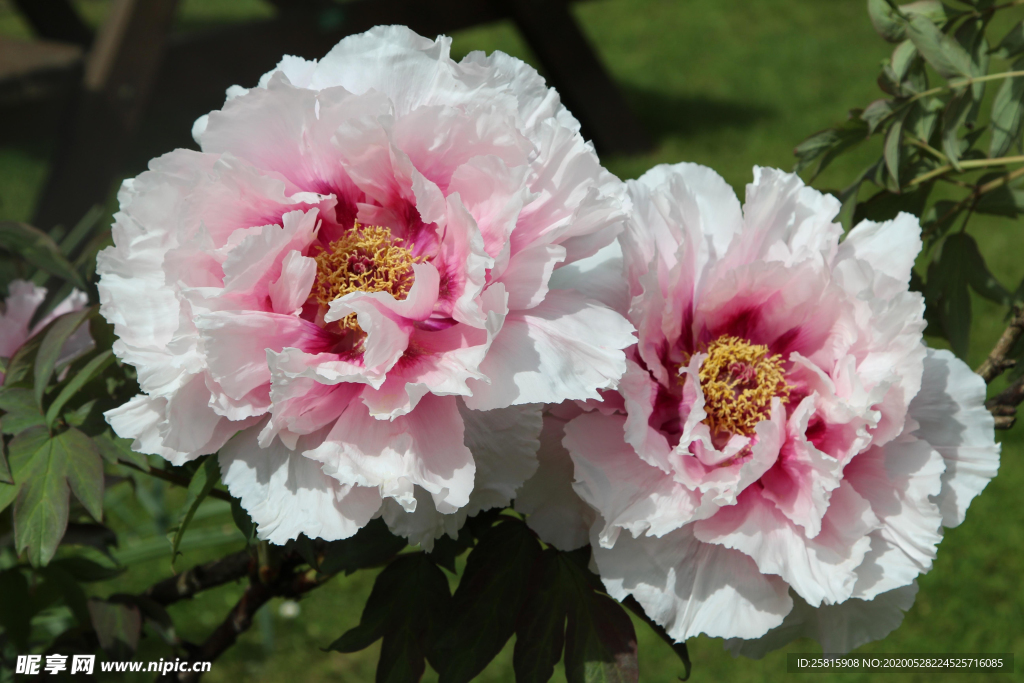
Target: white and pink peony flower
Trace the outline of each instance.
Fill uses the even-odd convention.
[[[656,167],[629,186],[634,218],[622,237],[622,258],[630,292],[610,293],[609,301],[629,301],[629,317],[640,332],[614,402],[553,409],[547,425],[563,424],[564,439],[546,438],[541,472],[525,486],[516,505],[545,539],[568,548],[587,542],[557,477],[559,458],[572,460],[577,494],[593,508],[597,520],[589,527],[594,560],[608,592],[619,600],[632,595],[678,642],[699,634],[733,639],[730,648],[757,657],[797,637],[813,637],[829,652],[843,652],[892,632],[916,595],[915,577],[929,570],[945,527],[959,525],[970,502],[997,472],[1000,448],[994,442],[993,420],[984,407],[985,383],[948,351],[935,351],[922,344],[923,299],[907,290],[915,255],[920,251],[919,224],[911,214],[881,224],[863,221],[840,242],[839,202],[804,185],[798,176],[756,167],[742,210],[731,188],[709,168],[688,164]],[[557,491],[558,500],[545,505],[545,491]]]
[[[88,303],[86,295],[75,289],[48,313],[32,326],[31,322],[39,306],[46,300],[47,289],[25,280],[14,280],[8,284],[8,297],[4,300],[3,309],[0,313],[0,357],[8,359],[14,356],[24,343],[41,331],[51,322],[61,315],[83,309]],[[87,325],[82,325],[68,339],[64,344],[56,362],[56,367],[61,368],[92,348],[94,344]],[[0,371],[0,384],[3,383],[4,373]]]
[[[280,543],[301,533],[328,539],[345,538],[381,513],[394,530],[426,545],[480,508],[505,504],[535,468],[542,402],[593,398],[616,382],[626,368],[623,349],[636,341],[626,319],[575,290],[548,287],[554,269],[587,256],[614,240],[622,225],[623,184],[602,168],[576,122],[533,69],[508,55],[473,53],[457,64],[449,58],[449,39],[427,40],[402,27],[382,27],[344,40],[319,62],[287,57],[253,89],[231,88],[224,108],[198,119],[192,133],[202,151],[177,150],[150,162],[150,170],[123,184],[112,246],[99,256],[101,312],[116,328],[115,354],[137,368],[142,394],[106,415],[111,425],[139,451],[159,455],[176,464],[218,451],[225,482],[258,524],[260,537]]]

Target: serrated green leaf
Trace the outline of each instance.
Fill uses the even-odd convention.
[[[44,232],[26,224],[10,221],[0,221],[0,246],[45,272],[71,282],[81,289],[86,289],[86,283],[61,251],[59,246]]]
[[[878,35],[888,42],[898,42],[903,40],[906,33],[906,23],[886,0],[868,0],[867,4],[870,21]]]
[[[992,133],[989,150],[989,157],[996,158],[1004,156],[1015,143],[1019,143],[1024,115],[1024,77],[1013,77],[1004,80],[994,99],[990,116]],[[1012,70],[1024,70],[1024,58],[1014,63]]]
[[[35,401],[33,392],[28,388],[15,387],[0,389],[0,407],[5,413],[0,424],[0,429],[3,433],[14,435],[32,427],[45,426],[45,419],[39,407]]]
[[[53,439],[49,439],[32,457],[40,462],[30,476],[22,482],[14,505],[15,537],[16,551],[20,554],[26,551],[29,562],[36,567],[45,566],[52,558],[64,533],[68,519],[70,490],[67,478],[66,450],[54,447]]]
[[[172,553],[172,565],[178,555],[182,539],[187,528],[199,507],[209,494],[220,479],[220,471],[217,456],[208,456],[196,470],[188,486],[186,500],[181,513],[178,525],[170,536]]]
[[[1011,28],[1004,36],[992,53],[997,57],[1006,59],[1014,57],[1024,52],[1024,21],[1020,21]],[[1017,70],[1016,66],[1013,70]]]
[[[97,448],[92,439],[77,429],[71,428],[52,439],[55,443],[54,448],[61,448],[66,452],[67,478],[72,492],[96,521],[102,521],[104,483],[102,459]]]
[[[34,428],[18,435],[11,443],[12,456],[19,461],[15,468],[19,491],[14,505],[15,539],[17,553],[27,551],[30,563],[34,566],[45,566],[52,558],[67,526],[69,506],[69,495],[71,491],[97,521],[102,515],[103,477],[101,460],[90,439],[74,428],[50,438],[44,428]]]
[[[43,334],[41,343],[35,359],[34,370],[34,394],[38,405],[42,408],[42,399],[65,344],[78,327],[96,312],[96,307],[91,307],[61,315]]]
[[[60,412],[66,403],[73,398],[82,387],[96,376],[101,373],[113,362],[114,358],[112,351],[108,350],[97,355],[78,371],[73,378],[65,384],[60,393],[47,410],[45,418],[47,426],[52,426]]]
[[[441,666],[439,683],[467,683],[477,676],[498,653],[515,631],[517,619],[528,592],[528,582],[535,562],[540,558],[541,548],[536,538],[523,522],[510,519],[495,526],[478,543],[468,557],[465,571],[452,600],[452,619],[436,643],[436,657]]]
[[[21,484],[31,475],[41,462],[32,457],[35,453],[49,438],[49,434],[44,427],[35,427],[19,433],[10,443],[8,449],[8,462],[14,484],[0,483],[0,511],[6,509],[16,498],[21,488]]]
[[[360,624],[337,639],[327,649],[342,652],[353,652],[364,649],[377,640],[383,638],[376,680],[391,683],[411,683],[419,681],[425,668],[425,655],[436,623],[447,614],[450,598],[448,583],[442,570],[423,553],[411,553],[396,558],[379,574],[363,611]]]
[[[922,15],[916,15],[911,17],[907,25],[907,36],[914,44],[923,58],[945,78],[972,77],[972,57],[955,38],[943,33],[930,18]]]
[[[563,651],[567,610],[562,568],[558,558],[559,553],[552,548],[546,548],[529,581],[531,591],[520,613],[516,626],[516,640],[513,656],[513,666],[517,683],[548,683]]]
[[[391,533],[383,519],[378,518],[371,521],[352,538],[328,543],[324,549],[324,555],[320,568],[323,573],[330,574],[341,572],[350,574],[360,569],[377,566],[386,562],[400,552],[407,544],[406,540]]]

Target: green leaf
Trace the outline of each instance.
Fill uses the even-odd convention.
[[[570,560],[563,559],[563,566],[575,572],[575,590],[566,592],[569,598],[567,614],[564,661],[567,683],[636,683],[639,679],[636,637],[632,622],[623,607],[610,598],[595,591],[589,578]]]
[[[954,353],[962,359],[966,359],[969,349],[971,318],[972,318],[971,301],[968,288],[971,277],[968,272],[970,265],[970,258],[966,257],[963,248],[970,237],[963,233],[955,233],[945,238],[938,257],[929,267],[927,287],[938,295],[933,297],[936,301],[939,319],[946,337]]]
[[[53,438],[54,448],[64,449],[67,466],[67,478],[72,492],[96,521],[102,521],[104,483],[102,459],[97,448],[92,439],[77,429],[72,428]]]
[[[110,463],[115,464],[122,462],[130,463],[147,472],[151,469],[146,455],[131,450],[132,440],[113,436],[107,432],[93,438],[102,457]]]
[[[35,361],[34,370],[34,392],[37,404],[42,408],[42,399],[61,353],[65,343],[84,321],[96,313],[96,307],[91,307],[63,315],[56,319],[43,336]]]
[[[516,627],[516,640],[513,657],[516,683],[546,683],[552,677],[555,665],[561,657],[564,643],[565,627],[567,610],[562,566],[559,560],[559,553],[552,548],[546,548],[528,583],[532,589],[519,615]]]
[[[962,126],[975,118],[977,111],[977,106],[970,89],[966,89],[954,95],[948,103],[943,115],[943,126],[942,131],[943,151],[957,172],[961,170],[959,163],[962,153],[961,142],[959,138],[959,131]]]
[[[61,253],[66,257],[71,258],[76,247],[99,225],[100,221],[106,214],[105,208],[101,205],[94,205],[85,214],[72,229],[70,233],[61,240],[60,245]]]
[[[8,363],[3,385],[5,389],[19,386],[27,380],[32,369],[44,334],[53,325],[52,321],[44,330],[28,339],[15,353]]]
[[[909,40],[903,40],[894,50],[890,59],[891,67],[897,83],[902,82],[906,76],[912,64],[919,58],[919,54],[915,45]]]
[[[870,20],[876,32],[885,40],[889,42],[899,42],[903,40],[906,33],[906,23],[886,0],[868,0],[867,6]]]
[[[53,439],[48,439],[32,458],[39,461],[31,476],[22,482],[14,508],[16,550],[20,554],[27,551],[29,562],[34,566],[45,566],[53,556],[67,525],[69,508],[69,487],[66,474],[66,452],[62,449],[53,447]]]
[[[233,498],[231,504],[231,510],[232,518],[236,526],[247,540],[251,541],[255,538],[256,526],[247,511],[241,506],[241,502],[238,498]],[[316,567],[316,562],[310,562],[311,566]],[[300,535],[300,539],[306,537]]]
[[[959,257],[964,263],[967,281],[971,288],[982,297],[999,304],[1007,306],[1012,304],[1014,298],[1012,293],[1005,288],[989,270],[974,238],[966,233],[957,233],[947,238],[947,245],[942,248],[954,248],[960,252]],[[954,241],[952,245],[948,245],[950,241]]]
[[[406,540],[391,533],[383,519],[378,518],[371,521],[352,538],[330,542],[325,546],[323,559],[319,570],[327,575],[342,571],[347,575],[360,569],[378,566],[388,561],[408,545]]]
[[[1016,218],[1024,212],[1024,188],[1004,185],[981,196],[973,209],[979,213],[1004,216],[1011,218]]]
[[[973,76],[971,56],[956,39],[941,32],[931,19],[922,15],[916,15],[911,17],[907,27],[907,36],[914,44],[923,58],[946,79]]]
[[[913,191],[895,194],[884,189],[858,205],[853,224],[855,225],[862,220],[869,220],[877,222],[892,220],[901,212],[905,212],[920,216],[934,183],[920,183]]]
[[[101,460],[91,440],[77,429],[70,429],[52,438],[42,439],[46,429],[34,428],[23,433],[12,442],[12,453],[16,441],[25,435],[25,443],[19,445],[18,457],[32,460],[31,470],[21,482],[14,509],[16,550],[20,553],[27,550],[30,563],[34,566],[45,566],[52,558],[67,526],[69,506],[69,493],[73,492],[89,513],[98,521],[102,516],[103,476]]]
[[[884,146],[884,157],[886,165],[894,182],[898,187],[900,183],[899,178],[900,154],[902,143],[902,137],[903,123],[906,118],[908,110],[904,109],[901,114],[895,117],[886,134]]]
[[[989,157],[996,158],[1004,156],[1020,138],[1024,111],[1024,77],[1014,77],[1005,79],[997,93],[994,100],[990,117],[991,121],[992,133],[989,150]],[[1012,65],[1013,70],[1024,70],[1024,59],[1020,59]]]
[[[457,557],[473,546],[474,537],[470,529],[464,525],[460,531],[457,538],[452,538],[446,534],[435,540],[433,549],[428,553],[433,561],[453,574],[457,574],[455,561]]]
[[[820,160],[811,178],[818,175],[841,153],[850,147],[866,139],[868,135],[868,123],[861,118],[861,112],[854,110],[849,118],[836,126],[814,134],[807,138],[796,147],[794,152],[798,160],[794,170],[797,174],[811,165],[816,160]]]
[[[541,547],[533,534],[522,521],[510,519],[499,524],[481,539],[469,556],[463,576],[452,600],[452,619],[437,641],[436,658],[441,666],[439,683],[466,683],[476,677],[501,650],[514,632],[519,614],[528,592],[528,583],[534,564],[540,557]]]
[[[220,471],[216,454],[207,457],[196,470],[189,484],[185,503],[177,526],[171,536],[172,558],[172,565],[178,555],[182,539],[187,528],[199,507],[213,489],[220,478]]]
[[[347,653],[364,649],[379,639],[383,638],[376,678],[377,682],[400,683],[419,681],[425,669],[425,655],[437,621],[447,614],[450,598],[448,583],[442,570],[423,553],[411,553],[396,558],[378,575],[364,609],[359,625],[348,631],[330,645],[327,649]]]
[[[88,608],[100,646],[113,659],[124,660],[131,659],[137,647],[142,628],[142,620],[139,608],[134,605],[112,602],[96,599],[89,599]]]
[[[0,428],[4,434],[14,435],[32,427],[45,426],[45,419],[39,407],[35,401],[33,392],[26,388],[15,387],[0,389],[0,409],[5,411]]]
[[[923,142],[929,142],[935,130],[939,115],[944,107],[943,101],[935,97],[921,99],[914,103],[904,124],[904,129],[908,131]]]
[[[861,115],[861,119],[868,123],[868,135],[873,134],[878,127],[882,123],[893,113],[893,100],[881,99],[872,102],[865,108]]]
[[[1024,52],[1024,21],[1020,21],[1009,30],[1002,39],[997,47],[993,50],[992,54],[1000,58],[1012,58]],[[1018,70],[1018,66],[1014,65],[1013,70]]]
[[[50,405],[45,416],[47,426],[52,426],[64,405],[75,396],[80,389],[93,378],[102,372],[114,361],[113,351],[107,350],[95,356],[65,385],[58,396]]]
[[[0,221],[0,246],[6,249],[16,256],[23,258],[32,265],[45,271],[50,274],[71,282],[81,289],[86,289],[86,283],[61,251],[57,244],[44,232],[27,224],[10,221]]]
[[[40,461],[34,458],[35,454],[50,437],[46,429],[42,427],[35,427],[24,431],[15,436],[8,446],[9,464],[14,484],[0,484],[0,511],[4,510],[16,499],[22,484],[40,466]]]
[[[6,450],[2,444],[2,440],[0,440],[0,484],[14,485],[15,481],[13,477],[7,457]]]

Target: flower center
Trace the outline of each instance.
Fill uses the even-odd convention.
[[[699,368],[699,379],[705,398],[706,422],[714,433],[752,434],[756,425],[770,416],[772,398],[779,396],[783,403],[788,402],[791,386],[786,383],[781,354],[770,355],[767,346],[754,344],[736,337],[725,335],[712,342],[707,349],[708,356]]]
[[[352,292],[388,292],[397,300],[404,299],[408,295],[414,280],[412,265],[418,261],[407,247],[402,246],[403,239],[392,236],[390,228],[377,226],[365,226],[355,223],[352,230],[315,255],[317,271],[311,297],[326,308],[336,299]],[[344,329],[359,330],[355,313],[337,321]]]

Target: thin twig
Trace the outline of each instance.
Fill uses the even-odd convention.
[[[264,576],[262,581],[260,568],[255,562],[248,565],[249,584],[239,600],[221,623],[202,644],[190,651],[189,662],[212,662],[234,644],[240,635],[249,629],[258,610],[274,597],[295,598],[320,586],[333,578],[334,574],[320,574],[312,569],[296,571],[305,562],[299,557],[292,555],[283,559],[279,569],[273,576]],[[201,672],[171,672],[157,679],[166,683],[193,683],[199,680]]]
[[[243,578],[248,575],[253,560],[247,549],[204,564],[196,566],[178,575],[168,578],[153,585],[142,594],[165,606],[191,597],[200,592]]]
[[[1017,163],[1024,163],[1024,155],[1020,156],[966,160],[959,162],[959,168],[968,170]],[[954,166],[950,164],[945,164],[921,175],[908,182],[908,188],[944,174],[954,169]]]
[[[989,384],[1005,370],[1013,365],[1013,361],[1007,358],[1017,340],[1024,331],[1024,308],[1017,308],[1009,324],[984,362],[975,371]]]
[[[120,460],[119,464],[132,469],[184,488],[188,488],[190,482],[186,479],[166,470],[155,468],[146,470],[124,460]],[[224,491],[214,488],[207,494],[211,497],[231,503],[233,499],[230,494]]]

